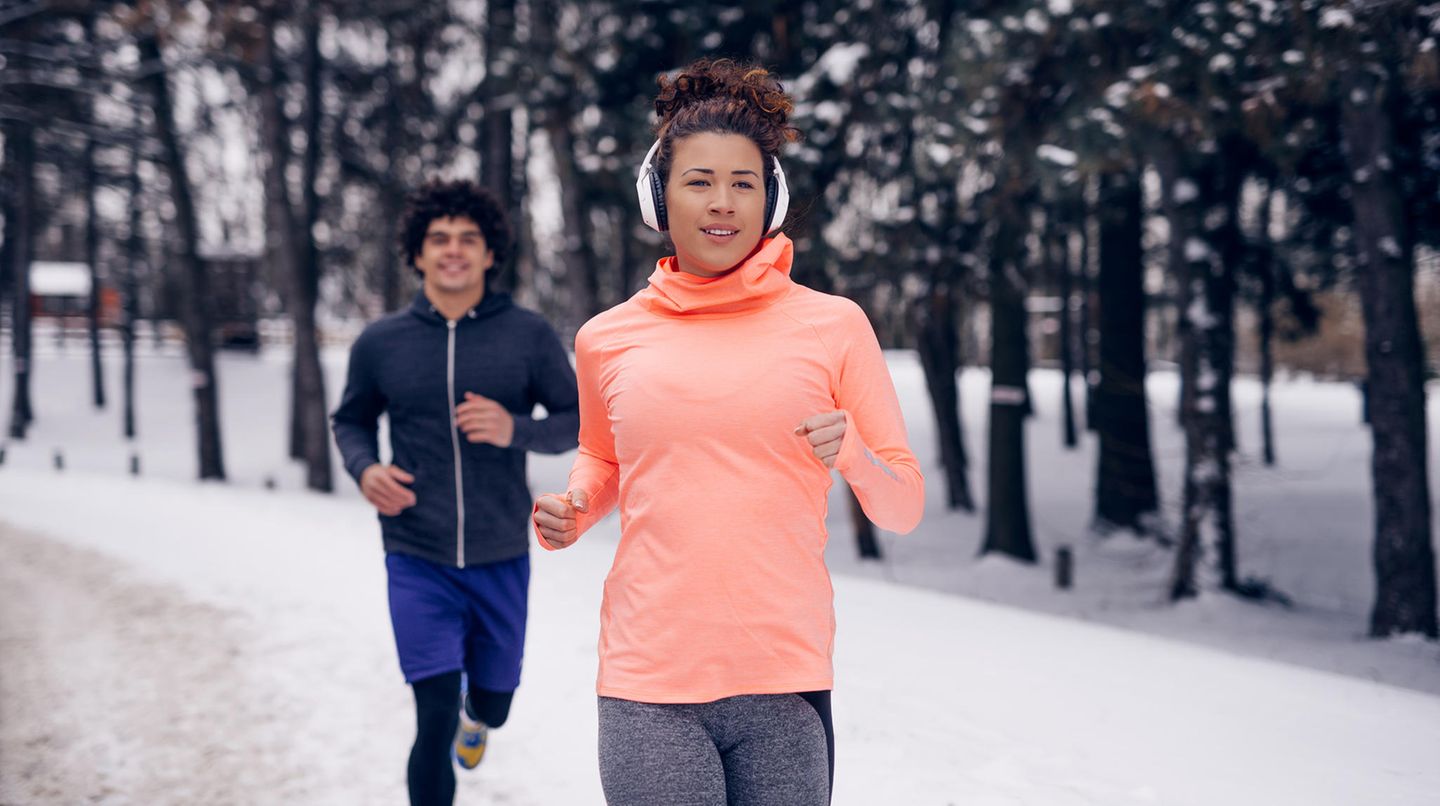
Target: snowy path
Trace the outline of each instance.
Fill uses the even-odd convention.
[[[267,661],[252,628],[242,616],[187,600],[170,587],[132,580],[114,559],[15,530],[0,528],[0,583],[7,595],[0,613],[0,642],[5,660],[0,678],[0,758],[6,759],[0,801],[7,803],[77,803],[94,800],[121,803],[217,803],[234,798],[237,781],[254,792],[270,792],[283,801],[307,775],[299,761],[285,753],[286,712],[300,704],[249,696]]]
[[[379,547],[370,515],[359,501],[156,480],[6,469],[0,479],[5,598],[0,666],[0,799],[7,803],[401,803],[403,759],[412,724],[407,691],[399,679],[388,634]],[[1440,697],[984,603],[866,580],[838,578],[837,804],[1356,804],[1428,804],[1440,787]],[[613,549],[614,520],[568,552],[536,555],[526,676],[512,718],[480,772],[463,778],[459,803],[586,804],[600,803],[594,757],[594,649],[599,589]],[[88,746],[73,741],[80,724],[89,732]]]

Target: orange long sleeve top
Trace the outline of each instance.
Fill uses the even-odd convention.
[[[807,416],[842,409],[848,424],[835,464],[872,521],[884,529],[904,533],[918,525],[924,506],[923,478],[908,442],[894,386],[868,318],[854,302],[806,288],[791,281],[792,243],[782,234],[770,240],[739,269],[714,279],[677,272],[673,256],[660,261],[645,290],[589,321],[575,337],[581,429],[569,488],[587,491],[591,505],[577,525],[581,533],[619,504],[622,536],[603,591],[597,691],[603,696],[658,703],[706,702],[734,695],[797,692],[833,687],[834,597],[824,557],[829,471],[794,430]]]

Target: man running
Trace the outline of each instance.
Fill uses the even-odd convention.
[[[411,804],[452,804],[456,785],[451,756],[469,770],[481,761],[489,730],[505,723],[521,671],[529,579],[528,536],[531,496],[526,483],[526,451],[562,453],[577,445],[578,418],[575,374],[555,332],[539,315],[516,306],[507,295],[491,291],[490,279],[511,251],[511,228],[497,199],[473,182],[430,182],[409,197],[399,241],[406,262],[422,276],[423,288],[409,308],[368,325],[353,346],[345,391],[333,418],[333,431],[347,470],[379,513],[386,557],[390,611],[401,668],[416,697],[417,733],[408,762],[407,779]],[[378,449],[378,418],[388,415],[391,460],[382,463]],[[536,403],[544,407],[549,417],[531,418]]]

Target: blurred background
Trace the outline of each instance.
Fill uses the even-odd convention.
[[[115,413],[125,439],[136,438],[136,352],[184,349],[186,410],[164,426],[193,443],[194,476],[227,479],[217,350],[285,355],[290,369],[268,394],[288,400],[288,435],[262,438],[303,466],[304,486],[326,492],[337,486],[326,416],[342,378],[321,357],[345,346],[369,320],[406,305],[416,286],[393,246],[404,193],[431,176],[474,177],[498,193],[519,223],[519,255],[502,271],[520,302],[544,313],[568,341],[582,322],[639,289],[666,243],[641,223],[632,189],[637,166],[652,140],[655,77],[702,55],[750,58],[773,70],[797,101],[794,121],[806,137],[783,156],[795,200],[786,229],[797,242],[796,280],[861,303],[886,348],[914,353],[921,373],[943,506],[984,519],[981,551],[1037,560],[1025,428],[1036,407],[1031,370],[1055,373],[1053,427],[1029,438],[1093,452],[1089,512],[1076,529],[1127,531],[1176,550],[1166,592],[1181,599],[1207,587],[1262,600],[1279,593],[1237,571],[1231,469],[1239,450],[1261,467],[1285,460],[1274,440],[1273,382],[1298,376],[1350,385],[1373,440],[1374,635],[1437,632],[1424,388],[1440,354],[1440,6],[1416,2],[1087,0],[964,3],[920,0],[711,4],[524,0],[230,2],[224,0],[0,3],[0,120],[3,130],[4,425],[13,455],[53,405],[31,383],[45,350],[88,356],[87,405]],[[1158,426],[1179,429],[1176,496],[1163,508],[1151,435]],[[986,369],[982,422],[965,426],[959,379],[965,367]],[[1253,431],[1237,431],[1233,381],[1255,382]],[[1146,379],[1157,370],[1179,385],[1162,408],[1147,396]],[[873,559],[881,549],[857,514],[857,552]]]

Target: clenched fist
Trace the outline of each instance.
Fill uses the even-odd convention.
[[[814,455],[828,468],[833,468],[846,430],[846,411],[836,410],[828,413],[813,415],[802,421],[794,430],[794,434],[806,439]]]
[[[551,547],[559,549],[567,547],[578,539],[577,514],[588,512],[588,496],[583,490],[573,489],[563,497],[552,494],[546,494],[537,499],[535,512],[533,518],[541,536]]]

